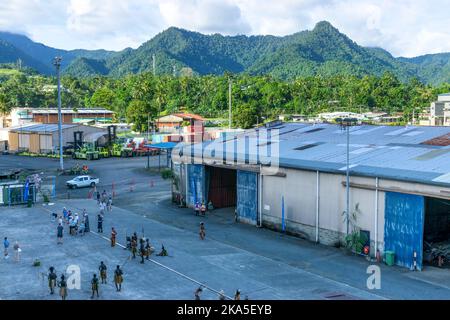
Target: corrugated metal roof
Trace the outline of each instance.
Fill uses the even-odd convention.
[[[86,108],[82,108],[78,109],[75,111],[72,109],[68,109],[66,108],[61,110],[62,114],[112,114],[115,112],[106,109],[98,108],[92,108],[90,109]],[[59,109],[55,109],[51,108],[49,109],[37,109],[29,110],[34,114],[57,114]]]
[[[47,132],[51,133],[52,132],[58,131],[58,124],[33,124],[29,125],[17,126],[9,129],[9,131],[14,132],[34,132],[38,133]],[[63,124],[62,127],[63,130],[68,128],[72,128],[80,125],[67,124]]]
[[[438,177],[446,177],[450,172],[450,146],[430,146],[422,144],[427,141],[450,133],[450,127],[377,126],[363,125],[350,128],[350,161],[352,174],[365,176],[382,177],[392,179],[450,186],[448,179]],[[292,123],[279,126],[280,130],[263,128],[248,131],[238,135],[238,140],[225,137],[208,144],[208,154],[214,149],[215,158],[221,161],[225,152],[232,160],[235,156],[244,159],[252,158],[256,159],[258,155],[263,155],[265,150],[270,147],[272,153],[279,153],[269,158],[283,167],[343,173],[339,170],[346,166],[346,131],[341,129],[339,125],[323,124],[304,124]],[[195,150],[200,151],[207,144],[193,146]],[[260,143],[270,140],[280,143]],[[188,152],[192,148],[186,148],[183,153]],[[314,146],[302,148],[309,145]],[[240,143],[241,147],[237,148]]]

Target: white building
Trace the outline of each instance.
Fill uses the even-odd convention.
[[[430,112],[430,125],[435,126],[450,126],[450,93],[438,95],[438,101],[431,103]]]

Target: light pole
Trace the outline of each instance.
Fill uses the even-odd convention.
[[[59,144],[60,166],[60,170],[62,171],[64,170],[63,153],[63,146],[62,125],[62,121],[61,100],[61,87],[60,74],[60,70],[62,58],[60,57],[55,57],[53,63],[56,68],[58,87],[57,85],[58,91],[58,120],[59,140]]]
[[[231,131],[232,127],[232,80],[230,76],[229,81],[229,128]]]
[[[346,233],[348,236],[349,232],[350,198],[350,127],[354,125],[358,120],[355,118],[339,118],[335,120],[346,130],[347,147],[346,145]]]

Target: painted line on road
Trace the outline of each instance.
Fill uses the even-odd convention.
[[[152,259],[147,260],[176,274],[207,289],[215,293],[220,295],[222,293],[221,292],[206,285],[186,275],[167,266]],[[110,242],[110,239],[93,231],[90,231],[92,234],[109,242]],[[126,249],[126,247],[118,242],[115,244],[122,248]],[[230,300],[235,300],[232,298],[224,294],[224,297]],[[45,208],[43,208],[47,212],[51,213],[53,212]],[[77,207],[73,207],[79,210],[83,210]]]
[[[450,290],[450,287],[442,284],[437,283],[423,279],[417,277],[412,275],[407,275],[407,277],[412,279],[426,283],[431,285],[440,287],[444,289]]]

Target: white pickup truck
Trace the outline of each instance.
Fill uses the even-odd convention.
[[[67,187],[70,188],[92,187],[93,187],[99,184],[99,180],[100,179],[89,176],[79,176],[75,178],[66,182]]]

